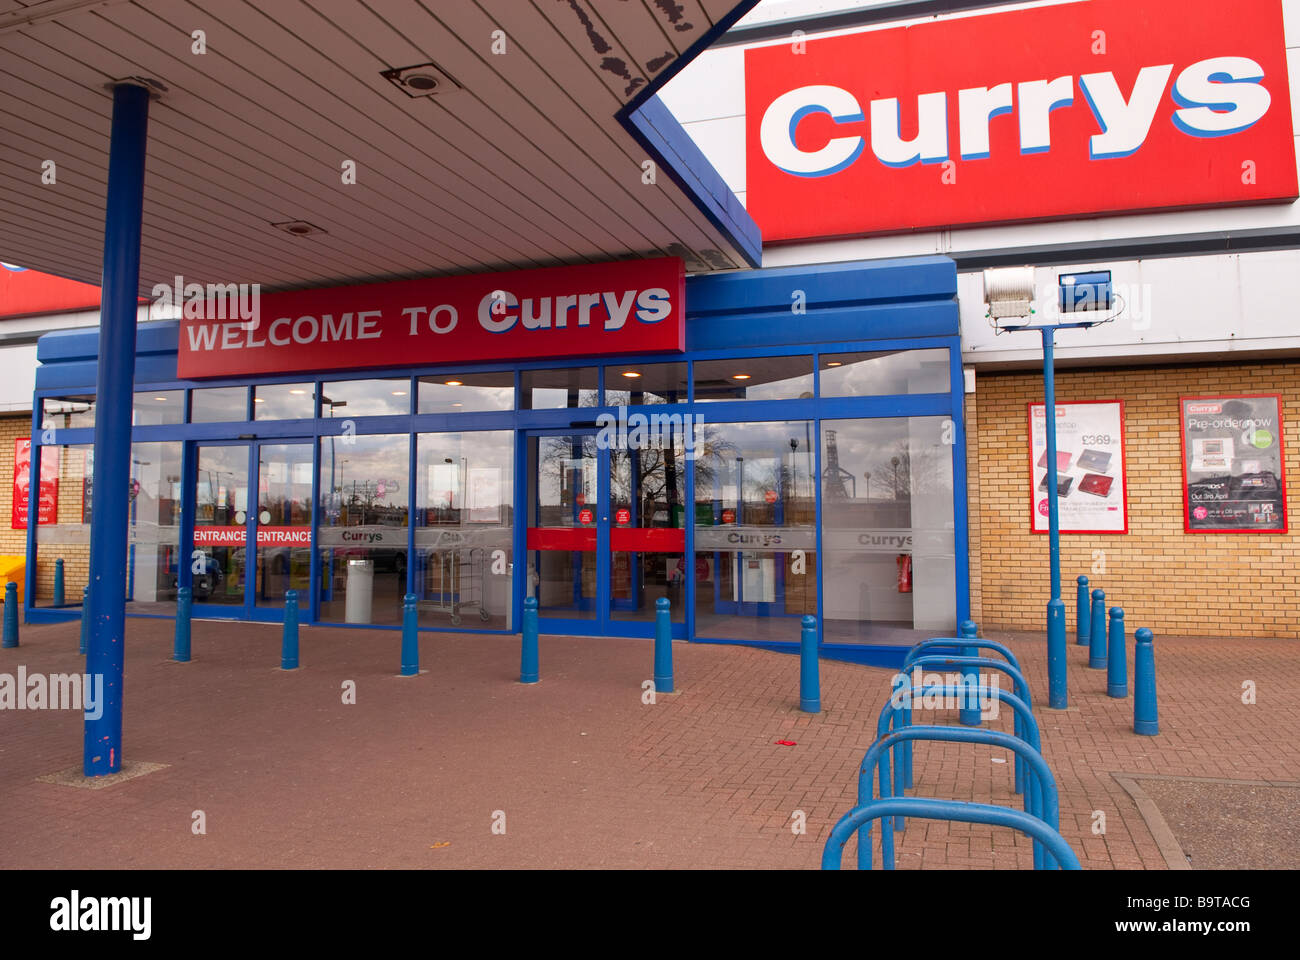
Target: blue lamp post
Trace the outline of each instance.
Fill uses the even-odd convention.
[[[1046,323],[1033,323],[1035,294],[1033,267],[986,270],[984,276],[985,298],[989,308],[988,315],[998,333],[1031,330],[1038,330],[1042,336],[1049,533],[1050,596],[1047,606],[1047,630],[1049,683],[1048,706],[1052,709],[1066,709],[1068,705],[1066,650],[1065,607],[1061,594],[1056,415],[1054,369],[1054,334],[1059,329],[1086,328],[1114,319],[1114,315],[1096,319]],[[1062,314],[1085,310],[1109,309],[1111,305],[1110,274],[1103,273],[1062,277],[1058,305]]]

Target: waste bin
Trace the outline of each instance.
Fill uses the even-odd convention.
[[[346,585],[345,622],[366,624],[371,623],[374,579],[374,566],[372,560],[361,558],[349,558]]]

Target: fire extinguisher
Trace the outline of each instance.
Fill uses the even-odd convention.
[[[912,593],[912,559],[910,554],[901,554],[896,557],[896,562],[898,569],[897,588],[900,593]]]

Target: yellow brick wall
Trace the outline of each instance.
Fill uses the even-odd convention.
[[[1107,592],[1107,605],[1123,606],[1130,631],[1145,625],[1161,635],[1300,638],[1300,544],[1294,496],[1300,473],[1300,362],[1275,362],[1057,370],[1058,401],[1124,400],[1129,532],[1125,535],[1061,534],[1063,592],[1072,639],[1077,576],[1083,574]],[[1042,372],[980,373],[975,394],[967,396],[972,602],[972,616],[985,628],[1043,629],[1048,595],[1048,536],[1029,533],[1027,402],[1042,401]],[[1179,418],[1179,395],[1225,395],[1275,392],[1281,394],[1289,534],[1189,534],[1184,531]],[[1094,550],[1104,551],[1105,574],[1093,575]]]
[[[12,510],[14,471],[14,455],[15,439],[29,437],[31,425],[31,413],[0,416],[0,554],[22,556],[26,551],[26,530],[12,530]]]

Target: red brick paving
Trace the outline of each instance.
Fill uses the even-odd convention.
[[[304,627],[300,671],[279,672],[279,628],[265,625],[195,622],[193,663],[170,663],[171,621],[131,620],[128,628],[126,758],[169,764],[166,769],[94,792],[34,779],[81,763],[81,717],[75,712],[0,710],[0,867],[814,867],[831,826],[853,804],[857,767],[889,690],[889,671],[822,661],[822,715],[798,712],[798,662],[792,656],[731,646],[675,644],[678,693],[644,706],[640,684],[652,673],[649,641],[543,637],[540,685],[518,685],[518,638],[461,634],[423,635],[419,678],[398,678],[399,636],[393,632]],[[1300,658],[1294,641],[1156,638],[1162,733],[1154,739],[1131,734],[1132,702],[1105,696],[1105,672],[1086,669],[1086,650],[1070,643],[1070,711],[1036,710],[1046,755],[1061,788],[1061,829],[1087,868],[1164,868],[1165,864],[1147,827],[1110,771],[1260,780],[1300,780]],[[992,827],[912,820],[898,843],[900,868],[1028,868],[1032,857],[1026,839]],[[916,794],[1020,806],[1011,789],[1011,766],[989,747],[920,743],[915,749]],[[0,672],[80,670],[76,624],[24,626],[21,649],[0,652]],[[999,634],[1017,653],[1040,700],[1047,689],[1041,636]],[[1240,703],[1244,680],[1256,681],[1257,704]],[[343,681],[356,681],[357,704],[342,704]],[[805,836],[790,831],[795,809],[808,816]],[[190,831],[195,810],[206,814],[206,836]],[[492,834],[493,812],[505,812],[506,834]],[[1094,810],[1106,814],[1105,834],[1092,834]]]

